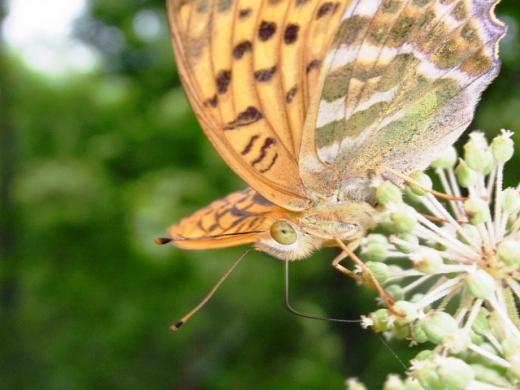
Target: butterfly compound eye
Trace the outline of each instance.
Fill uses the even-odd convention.
[[[270,231],[272,238],[279,243],[285,245],[289,245],[295,243],[297,239],[297,234],[296,232],[289,222],[285,221],[277,221],[271,226]]]

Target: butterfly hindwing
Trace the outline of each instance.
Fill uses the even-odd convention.
[[[286,214],[284,210],[273,204],[251,189],[233,193],[222,199],[213,202],[206,207],[185,218],[169,229],[169,236],[177,247],[188,249],[197,249],[220,248],[256,242],[258,237],[267,232],[274,221],[282,217]]]
[[[321,92],[307,119],[300,158],[300,171],[306,186],[322,196],[329,196],[351,180],[365,178],[385,165],[405,173],[415,169],[425,168],[437,154],[454,142],[471,122],[476,105],[483,90],[498,73],[499,65],[497,46],[506,29],[494,16],[493,11],[497,1],[483,0],[382,0],[366,1],[358,0],[351,3],[345,13],[334,42],[327,55],[321,75]]]

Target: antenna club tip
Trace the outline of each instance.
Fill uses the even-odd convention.
[[[154,240],[156,244],[160,245],[164,245],[169,243],[173,241],[173,239],[168,237],[159,237]]]
[[[179,330],[184,324],[185,322],[181,320],[170,326],[170,330],[175,332]]]

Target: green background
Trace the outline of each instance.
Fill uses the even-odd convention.
[[[156,247],[152,240],[165,232],[166,227],[214,199],[245,185],[228,169],[204,137],[186,101],[172,59],[163,0],[136,0],[114,1],[91,0],[87,12],[76,24],[76,36],[102,53],[102,65],[89,74],[71,74],[52,79],[28,70],[18,59],[1,50],[0,65],[0,388],[79,389],[243,389],[342,388],[345,377],[358,376],[373,388],[379,388],[388,371],[403,371],[398,360],[376,335],[357,326],[307,320],[290,315],[283,307],[283,263],[262,254],[251,253],[211,302],[179,333],[171,333],[167,327],[198,302],[243,249],[197,252],[186,252],[170,247]],[[335,251],[327,250],[291,267],[293,304],[309,313],[355,319],[375,308],[373,293],[344,278],[329,266]],[[517,34],[520,11],[516,1],[506,0],[496,9],[510,25],[510,34],[502,46],[503,69],[500,76],[486,93],[473,126],[494,136],[501,128],[520,129],[520,41]],[[143,42],[132,28],[135,16],[145,9],[160,14],[163,29],[157,39]],[[391,348],[405,362],[414,354],[405,343],[391,342]],[[518,156],[508,167],[506,183],[517,183],[520,177]]]

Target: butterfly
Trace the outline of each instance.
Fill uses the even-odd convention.
[[[339,246],[358,241],[374,225],[378,210],[375,198],[375,185],[383,179],[399,181],[392,171],[405,175],[425,168],[469,126],[482,93],[499,72],[498,44],[506,28],[493,14],[498,0],[168,0],[168,11],[175,56],[183,85],[195,114],[210,141],[225,161],[250,187],[221,198],[170,227],[168,241],[182,249],[209,249],[251,244],[257,249],[285,261],[303,259],[324,246]],[[340,260],[333,265],[341,269]]]

